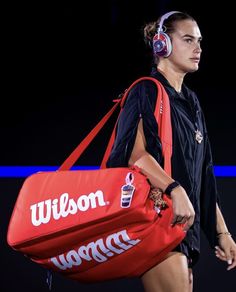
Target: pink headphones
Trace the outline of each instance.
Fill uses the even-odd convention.
[[[163,57],[167,57],[171,54],[172,48],[172,46],[170,38],[164,31],[163,28],[163,24],[166,19],[173,14],[177,13],[181,13],[178,11],[171,11],[161,16],[157,31],[153,38],[153,51],[155,55]]]

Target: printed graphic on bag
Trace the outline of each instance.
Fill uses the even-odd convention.
[[[126,177],[126,184],[122,186],[121,191],[121,206],[122,208],[126,208],[130,207],[134,191],[135,191],[135,187],[132,184],[134,177],[133,173],[129,172]]]
[[[123,230],[116,233],[111,234],[105,238],[101,238],[97,240],[81,246],[77,249],[73,249],[67,252],[56,257],[51,258],[50,260],[55,266],[61,270],[71,269],[74,266],[79,266],[85,261],[91,261],[91,263],[99,262],[100,263],[107,261],[109,257],[113,257],[115,255],[120,254],[131,248],[137,244],[142,240],[139,239],[131,240],[127,233],[127,230]]]
[[[52,199],[54,200],[49,199],[44,201],[42,201],[30,206],[31,212],[31,221],[34,226],[38,226],[42,224],[47,224],[51,219],[58,220],[62,217],[63,219],[69,215],[75,215],[79,211],[86,212],[89,208],[93,209],[99,207],[106,206],[107,204],[104,199],[103,191],[99,190],[94,193],[91,193],[87,195],[80,195],[76,201],[72,198],[69,198],[69,193],[63,193],[59,199]]]

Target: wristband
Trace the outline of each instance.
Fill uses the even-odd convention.
[[[167,187],[164,193],[169,196],[171,196],[171,193],[173,189],[179,186],[180,186],[179,182],[175,181],[171,183],[167,186]]]

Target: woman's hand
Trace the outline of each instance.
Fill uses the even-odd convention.
[[[129,161],[129,165],[134,165],[138,166],[147,177],[153,186],[160,189],[165,190],[170,183],[173,182],[173,178],[171,178],[150,154],[146,150],[146,141],[145,136],[143,130],[142,118],[139,123],[134,146]],[[195,213],[192,205],[183,187],[179,186],[174,188],[171,192],[171,196],[173,203],[173,210],[174,214],[172,222],[173,225],[178,224],[184,224],[184,231],[186,231],[190,228],[194,221]]]
[[[228,265],[227,270],[230,270],[236,267],[236,244],[232,238],[229,234],[220,234],[219,237],[219,241],[218,239],[219,246],[216,246],[215,249],[215,253],[216,257],[223,261],[227,261]]]
[[[178,224],[185,224],[184,226],[184,230],[186,231],[190,228],[194,221],[195,216],[195,212],[191,203],[186,193],[186,192],[182,186],[178,186],[172,190],[171,195],[172,200],[173,204],[173,210],[174,216],[172,222],[173,225]]]

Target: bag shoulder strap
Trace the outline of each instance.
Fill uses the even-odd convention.
[[[163,146],[164,164],[164,168],[167,172],[167,173],[171,174],[171,167],[170,160],[172,152],[172,132],[170,118],[169,99],[167,94],[162,84],[156,79],[152,77],[145,76],[137,79],[118,97],[118,99],[114,100],[115,104],[111,109],[100,121],[90,132],[74,150],[66,159],[59,168],[58,171],[65,170],[69,170],[79,158],[112,115],[119,104],[120,106],[120,111],[114,127],[100,167],[102,168],[106,168],[106,162],[110,154],[115,139],[115,135],[117,124],[125,102],[128,95],[131,89],[139,82],[143,80],[149,80],[154,81],[157,87],[157,100],[154,114],[156,118],[158,125],[160,137]]]
[[[152,77],[141,77],[133,82],[130,87],[126,90],[125,94],[127,98],[129,92],[133,87],[135,85],[139,82],[143,80],[151,80],[156,84],[157,88],[157,99],[154,114],[158,125],[158,129],[160,138],[162,144],[162,148],[164,160],[164,170],[171,176],[171,167],[172,145],[172,130],[170,110],[169,98],[167,93],[163,85],[156,79]],[[105,153],[102,161],[101,168],[106,168],[106,163],[111,152],[115,139],[116,125],[115,125],[109,142]],[[124,102],[126,98],[123,101]]]

